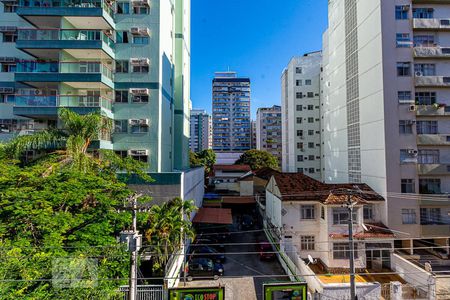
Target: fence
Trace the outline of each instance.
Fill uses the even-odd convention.
[[[168,299],[166,291],[164,289],[163,285],[138,285],[137,288],[137,296],[136,300],[164,300]],[[128,300],[129,298],[129,286],[121,286],[119,289],[120,292],[123,293],[123,300]]]

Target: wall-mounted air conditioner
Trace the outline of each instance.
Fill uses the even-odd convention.
[[[149,58],[130,58],[130,61],[131,65],[139,66],[148,65],[149,65]]]
[[[149,154],[149,150],[128,150],[128,155],[133,156],[140,156],[147,155]]]
[[[417,109],[416,105],[410,105],[409,107],[409,111],[411,111],[412,112],[417,110]]]
[[[417,156],[418,154],[418,150],[414,149],[408,149],[407,151],[409,155],[413,156]]]
[[[416,77],[420,77],[424,75],[423,74],[421,71],[416,71],[415,74]]]
[[[129,90],[129,94],[130,93],[134,95],[149,95],[149,89],[143,88],[130,88]]]
[[[17,31],[17,27],[15,26],[0,26],[0,32],[15,32]]]
[[[14,88],[12,87],[0,87],[0,93],[3,94],[10,94],[14,93]]]
[[[0,63],[14,63],[16,62],[16,58],[14,57],[0,57]]]

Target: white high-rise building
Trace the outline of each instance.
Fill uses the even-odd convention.
[[[282,168],[283,172],[302,172],[315,179],[321,180],[321,165],[320,161],[321,155],[320,132],[320,77],[322,56],[320,51],[292,58],[287,67],[283,72],[281,79],[282,81]]]
[[[411,240],[402,242],[404,247],[413,247],[412,238],[426,239],[436,244],[449,246],[450,229],[449,225],[450,201],[446,200],[450,190],[450,1],[374,0],[368,1],[346,0],[329,0],[329,27],[324,36],[322,119],[323,179],[327,182],[365,182],[387,199],[383,222],[393,229],[408,233]]]
[[[281,107],[277,105],[273,105],[275,106],[264,108],[258,108],[256,116],[256,149],[266,151],[270,153],[278,158],[279,162],[281,162],[282,151],[281,116]]]
[[[190,113],[190,135],[189,146],[191,151],[195,152],[199,152],[203,150],[210,149],[212,148],[212,127],[211,116],[204,110],[196,109],[192,109]]]

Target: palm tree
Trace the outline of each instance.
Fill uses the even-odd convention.
[[[5,146],[5,153],[12,158],[19,158],[26,150],[46,150],[50,148],[57,149],[53,152],[58,154],[58,164],[63,166],[68,165],[75,167],[81,171],[89,168],[95,161],[94,157],[88,151],[91,142],[99,137],[99,135],[111,133],[112,127],[112,122],[98,113],[91,113],[84,115],[80,115],[69,109],[63,108],[59,112],[59,117],[63,124],[61,129],[52,128],[29,135],[18,136]]]

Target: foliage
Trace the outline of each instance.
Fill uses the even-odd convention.
[[[265,167],[269,167],[276,170],[279,169],[279,163],[277,158],[273,155],[266,151],[257,150],[249,150],[243,153],[240,157],[235,164],[242,165],[249,165],[252,170],[256,170]]]
[[[176,198],[171,201],[158,206],[156,205],[151,208],[148,219],[147,229],[145,233],[146,239],[152,246],[152,252],[156,253],[156,260],[153,269],[161,271],[166,264],[171,254],[180,248],[184,238],[194,238],[194,233],[190,219],[191,213],[197,209],[194,205],[192,200],[188,201],[184,201],[180,198]]]
[[[190,152],[190,162],[192,167],[195,166],[204,166],[205,168],[205,174],[209,174],[213,167],[216,162],[216,156],[215,152],[211,149],[207,149],[197,153]]]

